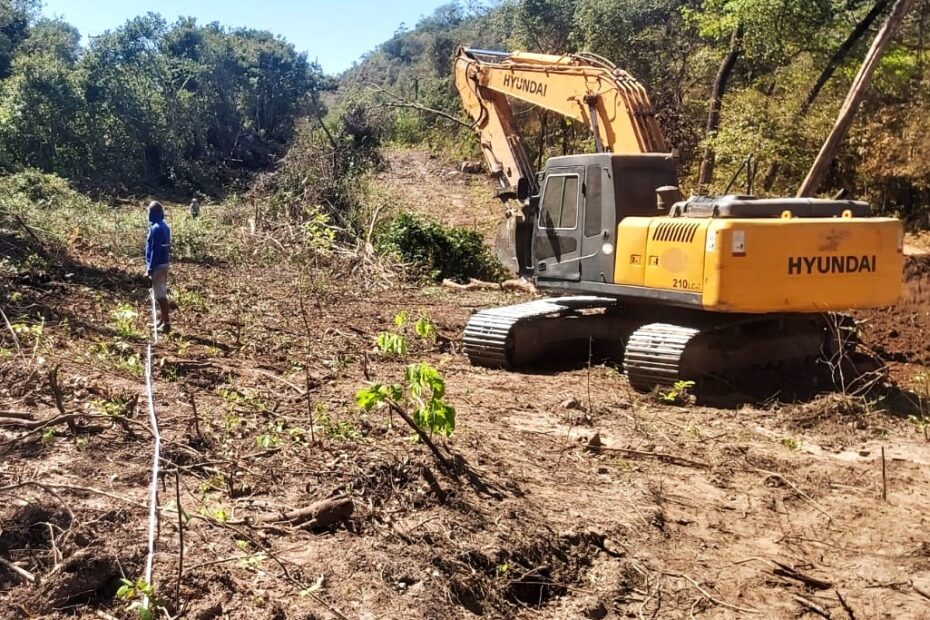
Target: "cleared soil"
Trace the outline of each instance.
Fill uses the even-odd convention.
[[[156,595],[173,614],[188,618],[742,618],[930,618],[930,443],[909,416],[921,416],[918,375],[928,364],[927,262],[919,256],[908,260],[906,301],[896,308],[862,314],[866,344],[894,367],[884,400],[829,394],[808,402],[673,406],[631,391],[616,367],[541,368],[522,374],[471,367],[459,350],[458,335],[474,310],[529,299],[510,292],[463,292],[385,282],[362,257],[327,260],[303,277],[291,266],[174,264],[171,287],[179,304],[174,333],[155,346],[154,398],[162,440],[161,514],[154,568]],[[0,410],[46,419],[59,415],[46,374],[57,365],[65,412],[84,412],[71,429],[59,423],[54,434],[7,426],[0,428],[0,555],[42,579],[37,585],[0,565],[0,618],[130,618],[125,602],[112,599],[120,576],[142,576],[146,552],[147,497],[152,457],[142,378],[92,346],[115,338],[108,309],[129,298],[144,317],[148,301],[138,265],[88,252],[82,268],[2,284],[21,295],[3,307],[10,318],[43,315],[42,356],[33,357],[24,336],[23,353],[0,361]],[[363,415],[354,404],[354,393],[371,381],[400,382],[405,364],[425,360],[441,370],[458,417],[454,436],[438,444],[453,466],[444,468],[398,417],[385,410]],[[374,188],[400,206],[432,214],[452,213],[443,195],[477,213],[459,220],[491,235],[498,212],[468,197],[487,183],[419,153],[390,154],[391,170],[377,177]],[[374,338],[402,311],[430,316],[439,331],[436,344],[413,338],[407,359],[386,358],[374,352]],[[352,499],[352,517],[317,530],[264,517],[337,496]],[[179,584],[179,529],[183,529],[183,565]],[[102,404],[134,402],[116,413]],[[144,356],[144,336],[131,345]]]

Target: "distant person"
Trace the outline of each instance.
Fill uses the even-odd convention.
[[[195,219],[200,216],[200,205],[197,199],[193,198],[190,204],[189,208],[191,217]]]
[[[158,303],[160,316],[157,329],[165,333],[170,333],[169,303],[167,293],[167,282],[170,258],[170,244],[171,234],[169,226],[165,221],[164,207],[158,202],[153,200],[148,207],[148,220],[150,224],[146,243],[145,254],[147,266],[147,274],[150,278],[155,299]]]

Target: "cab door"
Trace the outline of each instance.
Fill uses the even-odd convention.
[[[584,167],[551,168],[547,173],[540,197],[533,242],[533,254],[536,268],[535,273],[537,278],[576,281],[580,281],[581,238],[580,207],[583,203]]]

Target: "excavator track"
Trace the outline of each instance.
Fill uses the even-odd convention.
[[[855,321],[851,316],[839,314],[811,315],[796,314],[735,319],[723,318],[699,326],[664,323],[653,323],[641,326],[630,335],[624,353],[624,370],[632,387],[640,391],[648,391],[659,385],[671,385],[680,380],[702,381],[713,380],[731,385],[745,383],[745,379],[771,374],[788,377],[794,374],[811,378],[817,371],[818,363],[837,366],[850,358],[856,346]]]
[[[537,300],[529,302],[479,311],[472,316],[466,325],[463,336],[464,352],[473,365],[495,368],[509,368],[519,365],[516,347],[516,332],[519,327],[537,319],[545,318],[547,322],[554,318],[565,317],[581,309],[602,308],[616,305],[616,299],[591,296],[572,296]]]
[[[657,385],[670,385],[681,379],[680,368],[681,359],[689,342],[701,331],[697,329],[666,323],[654,323],[642,327],[634,332],[627,341],[624,354],[624,370],[632,387],[639,390],[648,390]]]
[[[673,385],[678,381],[694,381],[702,385],[713,383],[728,385],[763,384],[763,377],[804,381],[852,354],[856,346],[855,323],[851,316],[836,314],[730,315],[702,313],[686,315],[663,312],[623,309],[613,297],[576,296],[545,299],[480,311],[472,316],[464,330],[464,352],[473,365],[508,369],[539,361],[562,361],[575,344],[590,352],[590,343],[615,345],[621,350],[624,370],[632,387],[640,391],[649,391],[657,386]],[[649,323],[649,318],[663,322]]]

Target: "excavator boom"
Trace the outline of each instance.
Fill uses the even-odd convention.
[[[605,59],[592,54],[551,55],[520,52],[508,53],[459,48],[454,65],[455,82],[466,111],[473,121],[491,172],[498,176],[505,197],[524,196],[537,191],[535,174],[516,131],[508,97],[525,101],[588,125],[592,130],[598,152],[633,154],[666,152],[666,145],[645,90],[634,78]]]

